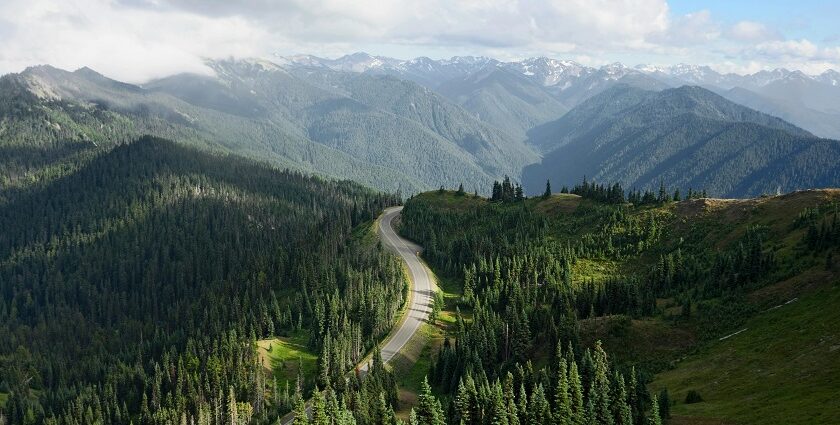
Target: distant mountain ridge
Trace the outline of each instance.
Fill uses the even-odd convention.
[[[7,153],[1,161],[0,183],[11,188],[26,184],[31,173],[51,173],[57,176],[73,168],[88,152],[148,134],[211,150],[235,153],[271,163],[276,166],[339,179],[350,179],[378,189],[407,193],[461,184],[471,191],[507,175],[533,192],[542,190],[546,178],[559,178],[555,184],[574,184],[582,175],[647,187],[664,177],[720,195],[736,196],[771,191],[769,164],[776,164],[782,191],[834,182],[835,164],[826,164],[823,175],[808,168],[809,161],[821,164],[834,157],[835,141],[818,139],[840,131],[840,120],[834,121],[832,73],[812,78],[800,72],[780,70],[753,74],[750,88],[723,89],[738,76],[720,74],[707,67],[686,66],[630,68],[618,63],[597,68],[541,57],[506,63],[483,57],[457,57],[443,61],[421,58],[405,61],[360,53],[336,59],[296,56],[271,61],[256,59],[207,61],[216,75],[179,74],[137,85],[115,81],[84,67],[72,73],[44,65],[0,78],[0,150]],[[707,177],[689,174],[673,177],[684,165],[680,161],[712,145],[717,147],[696,165]],[[748,177],[733,171],[736,157],[755,175]],[[722,153],[727,155],[714,165],[705,161]],[[790,165],[779,165],[785,154],[796,161]],[[699,81],[687,87],[683,80]]]
[[[544,137],[533,142],[545,152],[542,162],[526,167],[522,177],[526,191],[539,194],[549,179],[554,187],[574,184],[585,176],[602,183],[620,181],[625,188],[656,189],[662,181],[682,189],[704,189],[714,196],[739,197],[817,187],[840,186],[840,141],[819,138],[782,120],[733,103],[710,91],[696,86],[687,86],[655,92],[624,86],[616,86],[586,101],[560,119],[532,133]]]
[[[180,74],[136,86],[109,79],[89,69],[69,72],[46,66],[29,68],[22,73],[2,77],[9,94],[16,89],[31,93],[27,107],[6,118],[37,120],[31,111],[43,111],[48,116],[62,115],[76,126],[82,118],[90,123],[82,133],[47,137],[65,140],[104,139],[100,136],[109,124],[101,120],[103,114],[111,114],[127,138],[147,133],[178,140],[188,144],[250,156],[279,166],[341,179],[349,178],[379,189],[409,193],[445,185],[464,184],[471,188],[484,187],[487,181],[507,175],[518,177],[523,166],[539,159],[521,140],[515,140],[503,131],[482,121],[442,96],[412,82],[391,77],[324,70],[317,72],[301,73],[264,60],[208,61],[217,76]],[[3,135],[26,140],[30,128],[20,128],[21,136]],[[72,111],[85,111],[84,118]]]
[[[562,106],[558,108],[548,107],[545,114],[558,118],[567,110],[619,82],[651,90],[658,90],[686,85],[697,85],[713,91],[737,103],[748,99],[747,106],[772,115],[778,115],[821,137],[840,138],[840,72],[828,70],[818,75],[808,75],[800,71],[783,69],[765,70],[746,75],[718,72],[708,66],[683,64],[668,66],[640,65],[630,67],[617,63],[596,67],[586,66],[570,60],[536,57],[506,62],[484,57],[465,56],[436,60],[423,57],[409,60],[403,60],[358,53],[332,60],[306,55],[279,58],[278,63],[287,68],[318,67],[340,71],[394,75],[437,90],[488,122],[497,122],[508,133],[521,137],[523,132],[549,121],[537,119],[524,120],[517,118],[526,112],[515,104],[522,103],[522,98],[514,95],[510,111],[503,111],[499,105],[508,98],[499,98],[499,87],[485,88],[475,85],[476,76],[488,74],[487,68],[503,69],[522,76],[534,84],[528,91],[543,91]],[[474,95],[463,95],[464,88],[452,90],[462,84],[473,88]],[[516,91],[516,88],[506,87],[504,91]]]
[[[599,71],[617,80],[629,74],[641,73],[656,77],[673,79],[680,85],[688,84],[728,89],[738,86],[749,88],[762,87],[777,81],[794,78],[801,78],[832,86],[840,86],[840,73],[834,70],[828,70],[816,75],[809,75],[800,71],[781,68],[759,71],[752,74],[721,73],[708,66],[702,65],[679,64],[667,66],[645,65],[627,66],[618,62],[597,67],[583,65],[574,61],[544,57],[534,57],[510,61],[502,61],[486,57],[460,56],[438,60],[422,57],[406,60],[380,56],[373,56],[363,52],[358,52],[335,59],[327,59],[311,55],[277,56],[277,63],[285,67],[323,67],[337,71],[360,72],[392,72],[434,74],[444,78],[464,77],[489,65],[516,71],[546,86],[568,86],[572,80],[587,77]]]

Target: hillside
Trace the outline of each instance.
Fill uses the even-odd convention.
[[[18,99],[14,110],[4,109],[0,141],[6,149],[31,149],[34,142],[48,161],[26,164],[9,160],[10,173],[2,177],[12,185],[25,185],[18,174],[51,173],[74,162],[63,149],[85,150],[120,140],[128,140],[147,133],[205,149],[240,154],[285,168],[341,179],[351,179],[375,188],[408,193],[459,182],[477,187],[504,175],[518,176],[523,166],[538,159],[524,143],[481,121],[456,104],[414,83],[374,75],[343,73],[290,73],[268,61],[210,61],[216,76],[177,75],[137,86],[111,80],[87,68],[68,72],[45,66],[2,77],[3,99]],[[28,145],[19,141],[34,140]]]
[[[459,104],[485,122],[491,123],[517,138],[524,139],[527,131],[536,126],[557,119],[570,109],[541,85],[515,72],[493,65],[467,77],[449,80],[440,85],[436,90]]]
[[[427,247],[424,255],[443,280],[457,285],[457,302],[451,308],[458,324],[443,331],[459,342],[456,349],[441,348],[429,375],[437,377],[441,366],[451,374],[456,363],[455,378],[434,381],[441,397],[460,392],[456,378],[470,379],[470,365],[462,369],[460,361],[482,361],[490,382],[511,370],[515,383],[524,368],[535,376],[527,385],[551,385],[543,376],[556,376],[558,359],[550,354],[560,349],[585,363],[598,351],[598,340],[620,374],[633,368],[647,388],[639,397],[670,394],[672,423],[832,423],[840,408],[830,395],[838,369],[835,355],[838,335],[829,324],[837,309],[840,259],[840,191],[834,189],[797,192],[780,196],[742,200],[712,199],[654,200],[635,204],[602,202],[600,188],[579,186],[574,189],[583,195],[555,194],[547,198],[491,200],[450,192],[429,192],[414,197],[406,204],[402,232]],[[687,391],[697,390],[705,402],[684,404]],[[652,414],[650,402],[641,405],[648,416]],[[492,341],[512,341],[497,346]]]
[[[828,112],[809,108],[795,99],[766,97],[747,89],[737,87],[726,91],[718,92],[724,97],[734,102],[767,114],[779,117],[820,137],[836,139],[840,139],[840,111]]]
[[[0,341],[0,390],[7,399],[1,413],[11,423],[177,423],[215,416],[218,423],[238,416],[268,423],[291,409],[295,401],[323,382],[311,374],[275,380],[257,357],[256,340],[304,336],[306,358],[320,357],[318,372],[329,380],[342,375],[389,331],[404,300],[404,280],[398,261],[373,244],[354,235],[397,199],[348,182],[333,182],[275,169],[236,156],[204,153],[161,139],[147,137],[100,153],[62,178],[46,181],[10,196],[0,208]],[[222,412],[212,413],[216,405],[234,406]],[[343,347],[339,354],[329,347]],[[367,392],[375,399],[380,392]]]
[[[535,145],[546,152],[541,163],[529,166],[523,171],[523,181],[528,193],[538,193],[549,179],[556,186],[573,184],[584,176],[597,181],[617,181],[627,188],[655,188],[663,181],[681,189],[700,188],[715,196],[751,196],[816,187],[830,187],[840,184],[840,175],[834,165],[840,158],[840,142],[817,138],[783,120],[737,105],[701,87],[684,87],[649,93],[625,87],[616,87],[593,98],[571,111],[564,117],[535,131]]]

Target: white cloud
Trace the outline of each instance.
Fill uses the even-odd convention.
[[[657,35],[654,39],[661,44],[673,46],[688,46],[692,45],[705,44],[718,38],[721,32],[719,24],[713,20],[710,10],[702,10],[697,12],[678,17],[673,19],[667,30]]]
[[[409,58],[421,54],[482,54],[505,58],[532,55],[551,55],[566,58],[583,58],[592,63],[612,62],[617,58],[643,58],[660,62],[687,61],[747,69],[800,60],[804,66],[839,62],[837,48],[821,47],[807,40],[784,40],[778,32],[757,21],[742,21],[730,26],[722,25],[712,12],[705,10],[674,17],[666,0],[222,0],[1,0],[0,13],[0,73],[19,71],[30,64],[49,63],[69,70],[86,65],[115,78],[137,82],[182,71],[207,72],[202,57],[225,57],[268,56],[275,51],[287,54],[301,52],[332,56],[362,49]]]
[[[733,40],[745,42],[754,42],[780,39],[781,35],[776,31],[769,28],[765,25],[761,23],[752,21],[740,21],[732,26],[727,32],[727,36]]]
[[[840,47],[823,48],[818,46],[806,39],[798,40],[774,41],[761,43],[745,51],[746,55],[753,55],[775,60],[792,61],[836,61],[840,60]]]
[[[127,81],[138,82],[178,72],[209,72],[201,61],[203,56],[243,56],[263,53],[256,46],[264,45],[269,38],[268,34],[252,26],[246,19],[235,17],[211,18],[183,12],[161,12],[149,10],[133,10],[129,13],[120,6],[97,0],[47,1],[9,0],[0,4],[0,17],[14,17],[13,28],[0,41],[0,72],[18,71],[27,66],[46,63],[68,69],[89,66],[101,72]]]

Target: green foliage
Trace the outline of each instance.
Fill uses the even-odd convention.
[[[13,389],[9,403],[14,420],[66,424],[89,423],[176,423],[185,420],[269,421],[285,411],[290,403],[275,403],[280,388],[266,372],[256,352],[255,340],[311,328],[313,351],[330,356],[337,372],[367,351],[390,327],[403,298],[403,274],[397,259],[373,246],[353,242],[353,228],[376,217],[381,209],[396,202],[394,197],[377,194],[349,182],[331,182],[275,169],[236,157],[203,154],[161,139],[144,138],[97,155],[69,175],[14,194],[0,206],[0,338],[0,360],[17,365],[3,370],[16,373],[7,377]],[[300,382],[293,391],[297,398],[315,382]],[[19,346],[32,355],[17,355]],[[336,350],[323,348],[328,339]]]
[[[802,241],[811,221],[792,226],[795,216],[807,206],[823,205],[838,196],[835,191],[808,192],[763,200],[725,201],[698,199],[697,192],[690,191],[690,199],[676,204],[663,183],[660,197],[651,193],[651,203],[610,203],[607,188],[589,184],[588,198],[562,194],[511,202],[456,197],[452,192],[420,194],[411,198],[404,208],[401,232],[424,246],[424,256],[438,273],[463,284],[459,307],[470,314],[457,317],[452,339],[446,339],[429,374],[430,384],[452,400],[450,422],[500,421],[499,410],[523,412],[539,416],[543,398],[549,400],[553,423],[564,423],[555,413],[582,421],[595,417],[597,423],[647,423],[645,412],[659,411],[650,421],[661,424],[670,415],[670,394],[659,392],[655,407],[644,386],[651,376],[697,342],[714,341],[739,329],[763,308],[751,301],[752,293],[773,290],[771,284],[796,276],[808,267],[824,270],[822,254],[815,259]],[[619,365],[604,368],[605,351],[580,348],[581,319],[586,319],[586,329],[601,328],[612,344],[658,344],[664,341],[640,336],[646,326],[674,334],[680,349],[664,348],[658,358],[647,358],[645,350],[624,350]],[[572,346],[561,362],[547,364],[545,352],[558,341],[560,347]],[[509,386],[516,409],[499,402]],[[822,214],[806,213],[808,220],[822,220]],[[557,370],[568,370],[565,379],[558,378]],[[526,416],[516,418],[523,424],[535,418]],[[832,209],[821,207],[830,220]],[[567,387],[568,396],[556,390]],[[628,374],[631,364],[640,367]],[[626,407],[615,400],[627,400]]]
[[[689,390],[686,395],[684,402],[685,404],[689,404],[698,403],[703,401],[703,399],[699,393],[695,390]]]

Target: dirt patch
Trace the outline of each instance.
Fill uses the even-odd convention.
[[[707,418],[684,416],[672,415],[672,416],[668,423],[670,425],[732,425],[736,423],[727,421],[722,419],[712,418]]]
[[[657,319],[647,319],[643,320],[631,319],[626,316],[609,316],[580,320],[581,337],[584,343],[588,346],[600,339],[603,343],[607,351],[619,361],[636,361],[640,360],[651,365],[665,366],[680,355],[686,352],[696,344],[696,337],[687,330],[675,327]]]
[[[688,218],[695,218],[710,213],[733,207],[742,206],[754,200],[731,199],[700,198],[702,199],[696,199],[681,201],[676,203],[676,214],[681,217]]]
[[[562,214],[568,214],[574,212],[580,204],[582,198],[580,196],[572,194],[555,194],[548,199],[541,201],[535,206],[535,210],[540,213],[548,215]]]
[[[796,297],[809,293],[833,282],[837,282],[840,278],[837,271],[827,271],[820,267],[816,267],[788,279],[759,289],[753,292],[748,295],[748,300],[752,303],[765,307],[771,307],[778,304],[786,302]]]

